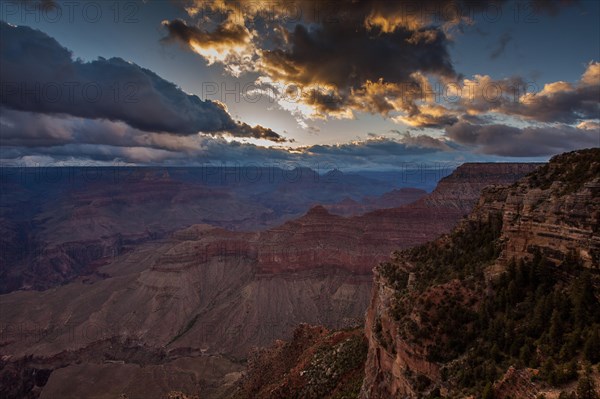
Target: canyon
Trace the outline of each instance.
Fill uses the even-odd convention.
[[[538,166],[530,164],[465,164],[440,182],[434,191],[410,204],[349,217],[332,214],[324,206],[314,206],[304,216],[267,229],[251,231],[233,230],[207,222],[165,232],[182,218],[174,217],[161,226],[166,231],[149,239],[135,240],[136,227],[123,237],[118,251],[93,250],[99,252],[85,261],[87,273],[75,273],[42,291],[22,290],[3,295],[0,302],[2,323],[1,340],[3,367],[0,380],[14,379],[8,391],[24,391],[32,397],[90,397],[100,388],[134,397],[163,397],[175,385],[188,394],[202,392],[202,397],[226,397],[241,375],[242,364],[254,348],[269,346],[276,339],[289,339],[300,323],[318,324],[330,329],[351,328],[361,325],[371,295],[373,266],[388,258],[390,251],[423,243],[449,231],[476,204],[480,191],[491,183],[503,184],[512,183]],[[124,222],[114,214],[101,218],[107,209],[87,197],[82,206],[70,207],[80,224],[87,208],[97,206],[88,220],[94,232],[125,228],[137,218],[135,213]],[[166,193],[182,193],[183,188],[173,189],[170,182],[167,189],[143,190],[137,185],[132,185],[122,212],[137,212],[129,203],[151,208],[142,212],[148,218],[161,205],[154,200]],[[44,235],[82,239],[91,233],[70,230],[64,216],[59,223],[45,222]],[[50,264],[54,270],[70,263],[62,252],[44,251],[39,255],[41,264]],[[82,382],[76,391],[66,382],[76,375],[95,380],[93,388]],[[165,176],[161,174],[135,184],[162,184]],[[152,380],[152,384],[133,384],[135,379]],[[49,377],[40,380],[32,377],[40,373]],[[111,199],[109,211],[114,212],[115,199]],[[111,239],[99,234],[111,247]],[[56,232],[51,234],[48,226],[56,226]],[[157,375],[170,375],[170,381]]]

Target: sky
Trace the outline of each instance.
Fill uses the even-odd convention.
[[[498,1],[282,0],[166,0],[160,1],[8,0],[0,2],[0,162],[4,165],[115,165],[300,164],[307,167],[326,162],[347,169],[390,170],[409,163],[483,161],[543,161],[558,153],[600,145],[600,1]]]

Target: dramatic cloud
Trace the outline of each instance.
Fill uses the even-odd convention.
[[[210,32],[194,26],[189,26],[183,21],[178,19],[173,21],[164,21],[163,24],[168,31],[168,36],[162,40],[168,42],[179,41],[188,45],[196,52],[201,55],[211,64],[218,62],[222,63],[231,74],[238,77],[241,72],[247,70],[239,67],[252,61],[255,50],[252,44],[253,33],[248,30],[245,26],[234,23],[232,19],[224,23],[217,26],[214,31]]]
[[[176,40],[202,56],[210,63],[221,62],[227,71],[237,76],[244,71],[258,74],[257,83],[285,100],[278,104],[294,115],[301,126],[307,127],[306,118],[355,118],[355,112],[366,112],[390,117],[396,122],[419,128],[439,128],[456,123],[461,115],[497,111],[548,122],[542,114],[561,104],[568,103],[559,121],[570,122],[594,112],[594,106],[587,103],[586,93],[578,93],[571,98],[557,99],[555,104],[548,104],[540,97],[538,106],[516,106],[505,98],[492,101],[480,94],[472,105],[448,106],[428,96],[433,82],[471,86],[482,83],[493,84],[499,87],[503,97],[514,95],[514,82],[521,88],[525,83],[519,78],[494,81],[489,76],[477,75],[474,79],[461,82],[462,78],[454,69],[448,50],[454,32],[474,23],[476,19],[494,18],[501,14],[504,1],[430,0],[415,2],[380,0],[347,0],[335,1],[301,0],[290,2],[274,2],[266,0],[187,0],[183,4],[194,23],[177,20],[164,22],[169,34],[165,40]],[[557,1],[535,1],[529,4],[529,17],[541,13],[556,14],[562,5],[573,2]],[[492,51],[491,58],[499,57],[513,38],[506,32]],[[297,92],[295,105],[288,102],[290,92]]]
[[[93,144],[123,147],[138,146],[184,152],[187,150],[195,148],[193,143],[196,136],[176,135],[165,133],[152,133],[133,128],[122,122],[115,122],[103,119],[90,119],[26,112],[0,108],[0,138],[3,146],[36,147],[53,147],[74,144]]]
[[[446,136],[457,143],[473,147],[480,153],[493,155],[517,157],[526,157],[547,156],[576,149],[600,146],[600,131],[579,129],[566,125],[543,127],[529,127],[521,128],[499,124],[483,125],[475,125],[464,122],[460,122],[446,129]]]
[[[221,61],[215,54],[220,54],[227,58],[226,69],[256,72],[259,76],[258,82],[282,93],[298,91],[297,108],[281,105],[286,109],[309,118],[335,117],[352,119],[354,111],[388,114],[394,112],[422,118],[427,126],[437,124],[432,114],[421,116],[415,104],[423,90],[404,92],[404,88],[410,86],[421,90],[428,82],[425,75],[446,81],[457,78],[447,50],[449,41],[445,28],[468,21],[473,14],[486,8],[487,2],[475,4],[465,1],[428,1],[417,4],[386,1],[355,1],[327,2],[312,0],[297,1],[292,3],[263,1],[197,1],[186,2],[186,11],[203,26],[213,26],[212,32],[178,20],[163,23],[169,32],[166,40],[177,40],[204,57],[210,63]],[[245,59],[226,55],[239,52],[235,48],[252,48],[257,50]],[[242,65],[231,65],[234,60],[241,60]]]
[[[249,70],[259,74],[259,82],[277,88],[279,92],[298,91],[297,106],[281,105],[284,109],[307,118],[352,118],[355,111],[388,114],[394,111],[396,121],[419,127],[439,127],[457,122],[456,115],[440,115],[442,109],[429,103],[422,109],[419,102],[431,79],[449,82],[458,78],[447,50],[450,40],[448,34],[450,29],[472,23],[477,13],[498,13],[504,2],[499,0],[478,2],[455,0],[409,2],[374,0],[327,2],[312,0],[301,0],[293,2],[272,2],[264,0],[190,0],[183,3],[190,16],[213,28],[212,32],[177,20],[164,23],[168,30],[167,40],[177,40],[204,57],[210,63],[220,61],[234,74]],[[563,1],[531,3],[535,12],[556,13]],[[499,57],[511,39],[510,34],[504,34],[491,58]],[[408,86],[418,89],[407,92],[403,88]],[[380,86],[374,94],[373,85]]]
[[[385,82],[404,83],[412,81],[409,76],[416,71],[451,77],[455,75],[446,49],[447,39],[442,31],[429,30],[426,37],[411,40],[415,32],[401,29],[386,33],[380,31],[372,32],[365,28],[358,29],[354,26],[343,24],[327,24],[321,27],[308,28],[303,25],[296,25],[295,29],[287,35],[288,45],[286,49],[277,49],[263,52],[263,70],[276,81],[280,80],[305,86],[312,85],[322,85],[331,86],[338,90],[344,90],[360,87],[368,81],[377,81],[381,79]]]
[[[451,82],[433,89],[425,83],[419,83],[424,91],[409,94],[408,98],[420,100],[404,104],[405,113],[392,119],[414,127],[443,127],[455,124],[458,120],[481,121],[489,120],[494,114],[530,122],[576,124],[585,121],[600,119],[600,63],[594,61],[588,64],[580,80],[574,83],[561,81],[549,83],[540,88],[534,83],[519,77],[511,77],[497,80],[488,75],[476,75],[456,83]],[[389,89],[381,98],[385,98],[386,102],[379,101],[378,104],[389,104],[391,96]],[[408,94],[404,93],[402,98],[406,99]],[[433,91],[434,95],[426,95]]]
[[[0,21],[0,105],[18,110],[49,114],[61,114],[92,119],[105,119],[124,122],[136,129],[152,132],[165,132],[184,135],[192,135],[200,132],[211,134],[229,134],[233,136],[261,138],[276,141],[285,141],[279,135],[268,129],[259,126],[255,128],[233,121],[223,104],[212,101],[204,101],[194,95],[187,94],[173,84],[163,79],[151,71],[117,58],[107,59],[101,58],[91,62],[74,61],[71,53],[52,38],[41,32],[27,27],[15,27]]]
[[[528,118],[546,122],[558,122],[573,123],[580,119],[600,119],[600,63],[594,62],[589,64],[581,80],[574,85],[563,82],[557,82],[545,85],[543,89],[537,94],[527,94],[522,97],[518,105],[514,107],[505,107],[506,113],[513,113]]]
[[[125,157],[126,152],[125,148],[137,148],[134,153],[155,154],[161,155],[157,162],[167,158],[183,159],[197,156],[202,153],[205,143],[212,138],[199,135],[175,135],[167,133],[158,133],[141,131],[121,122],[115,122],[103,119],[90,119],[33,113],[0,108],[0,140],[4,147],[18,147],[24,152],[39,154],[62,154],[70,149],[79,148],[85,148],[86,152],[81,156],[91,156],[96,153],[92,150],[95,144],[99,149],[100,160],[106,160],[109,155],[114,153],[116,158],[125,158],[131,162],[141,162],[130,157]],[[242,124],[240,128],[245,137],[257,128],[252,128],[248,125]],[[268,136],[270,132],[266,131],[260,133],[261,137]],[[143,162],[152,161],[148,159]]]
[[[546,84],[540,90],[534,85],[519,78],[509,78],[501,80],[495,80],[486,75],[477,75],[472,79],[465,79],[460,89],[458,107],[453,111],[474,114],[493,112],[511,116],[523,117],[528,120],[547,122],[575,123],[581,120],[600,118],[600,62],[590,62],[580,80],[574,83],[560,81]]]
[[[409,1],[371,0],[298,0],[294,1],[248,0],[185,0],[175,3],[184,6],[189,17],[163,21],[164,43],[175,43],[203,57],[207,63],[220,65],[229,76],[248,78],[254,95],[266,94],[270,102],[291,113],[307,134],[320,130],[327,134],[326,119],[367,119],[363,113],[379,115],[392,121],[373,125],[369,139],[332,145],[262,146],[262,140],[273,142],[288,141],[271,129],[234,120],[225,104],[191,95],[147,69],[117,57],[86,62],[73,58],[73,53],[39,30],[0,23],[0,160],[24,161],[71,162],[77,160],[174,165],[224,161],[301,163],[330,162],[355,168],[370,167],[384,168],[416,160],[493,159],[497,157],[543,157],[564,151],[600,145],[600,63],[593,61],[584,66],[579,80],[551,82],[539,87],[519,76],[498,79],[485,73],[464,77],[451,61],[449,48],[467,27],[495,14],[504,1],[439,0]],[[566,1],[533,1],[528,11],[555,14]],[[488,48],[492,59],[499,57],[516,38],[506,33]],[[57,7],[50,0],[26,0],[40,7]],[[236,104],[236,112],[247,112],[246,104]],[[350,129],[348,135],[360,137],[366,133]],[[392,122],[401,126],[390,134]],[[332,122],[332,126],[348,126],[342,122]]]

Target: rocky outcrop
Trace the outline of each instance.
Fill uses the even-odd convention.
[[[533,269],[551,264],[568,268],[549,289],[561,292],[564,283],[575,284],[583,268],[598,269],[600,203],[598,199],[600,180],[600,149],[573,152],[554,157],[548,164],[509,186],[493,186],[485,189],[471,214],[460,223],[453,233],[425,246],[397,253],[390,262],[384,262],[375,270],[372,297],[367,313],[365,332],[369,345],[365,379],[361,395],[363,399],[394,398],[415,398],[432,393],[446,397],[456,395],[461,367],[476,367],[460,364],[468,354],[460,351],[482,344],[481,337],[471,335],[482,318],[481,309],[483,297],[494,298],[494,280],[506,273],[512,260],[531,262]],[[494,386],[514,397],[535,397],[538,388],[528,386],[526,372],[512,369]],[[422,201],[435,201],[428,197]],[[597,301],[592,295],[590,302]]]
[[[538,397],[539,389],[532,381],[535,376],[538,372],[537,370],[523,369],[517,369],[514,367],[510,367],[501,379],[496,382],[493,387],[494,388],[495,396],[499,399],[519,398],[528,399],[535,399]]]
[[[167,353],[159,348],[151,348],[139,341],[114,339],[101,340],[75,351],[64,351],[49,357],[32,355],[27,357],[15,359],[7,355],[0,360],[0,392],[3,398],[77,399],[82,398],[146,398],[151,399],[178,398],[230,398],[243,369],[243,365],[219,356],[198,356],[191,353]]]
[[[364,398],[375,399],[414,397],[419,396],[418,380],[428,385],[427,381],[440,379],[439,366],[427,360],[427,353],[423,346],[419,346],[414,343],[399,339],[400,333],[400,327],[386,309],[391,309],[394,299],[394,290],[388,287],[376,272],[374,279],[374,284],[371,302],[365,318],[365,333],[369,346],[369,351],[365,369],[365,379],[362,394]]]
[[[531,259],[534,253],[539,252],[555,264],[561,263],[569,256],[580,258],[586,268],[600,268],[600,212],[597,205],[600,194],[600,157],[597,151],[590,150],[560,155],[531,175],[508,187],[490,187],[484,190],[478,203],[469,218],[471,220],[485,220],[491,214],[501,214],[503,227],[501,240],[504,244],[500,260],[506,262],[513,258],[522,258]]]
[[[503,255],[504,259],[531,257],[535,251],[539,251],[555,264],[562,263],[570,254],[580,258],[585,266],[591,268],[600,268],[600,210],[597,205],[600,198],[600,159],[598,156],[594,177],[587,179],[580,186],[570,189],[565,186],[569,183],[559,180],[565,176],[552,176],[552,163],[537,179],[549,178],[554,180],[550,187],[538,186],[533,178],[509,191],[503,211],[504,221],[503,239],[506,243]],[[565,156],[567,163],[569,158]],[[576,164],[570,166],[575,168]]]
[[[252,354],[248,363],[248,371],[240,383],[240,387],[233,397],[237,399],[280,399],[296,397],[308,399],[326,399],[354,397],[358,394],[362,381],[367,348],[361,329],[357,328],[343,331],[330,331],[324,328],[302,324],[295,331],[289,342],[278,341],[274,346],[258,350]]]

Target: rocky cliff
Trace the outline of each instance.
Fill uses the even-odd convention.
[[[512,185],[486,188],[472,213],[450,234],[426,245],[395,253],[391,261],[382,263],[375,270],[374,284],[365,327],[369,348],[361,397],[367,399],[434,397],[465,397],[496,393],[498,397],[505,397],[509,389],[526,390],[519,397],[536,397],[539,393],[552,392],[583,374],[581,360],[596,361],[598,325],[600,321],[599,226],[600,149],[573,152],[554,157],[550,162]],[[529,378],[519,388],[507,381],[521,380],[531,367],[538,380]],[[511,365],[512,372],[505,374]]]
[[[597,152],[566,154],[557,158],[525,181],[509,190],[503,211],[503,234],[501,239],[507,242],[503,254],[504,259],[531,257],[533,252],[538,250],[555,264],[559,264],[570,255],[580,257],[585,267],[598,268],[600,263],[600,214],[598,204],[600,197],[600,160]]]
[[[358,395],[364,375],[363,370],[367,352],[366,342],[361,329],[357,328],[340,331],[330,331],[322,327],[302,324],[295,331],[289,342],[277,341],[274,346],[258,350],[252,354],[248,364],[248,371],[240,382],[240,386],[233,398],[238,399],[284,399],[296,397],[308,399],[321,399],[352,398]]]

